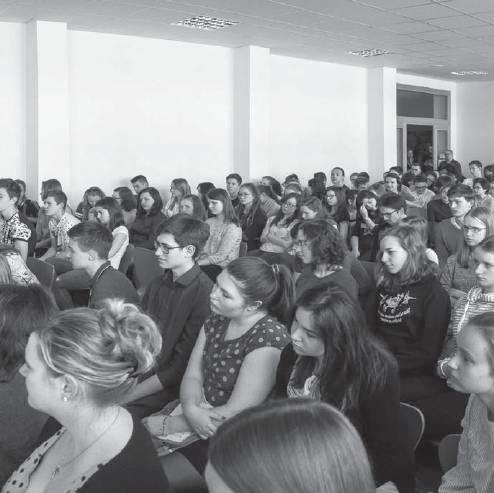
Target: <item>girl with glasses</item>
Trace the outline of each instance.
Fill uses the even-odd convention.
[[[236,210],[243,233],[242,239],[247,245],[247,251],[258,249],[260,246],[260,237],[266,223],[267,219],[266,215],[262,208],[259,193],[255,185],[251,183],[243,183],[240,188],[237,196],[239,203]]]
[[[473,256],[473,249],[483,241],[488,236],[494,233],[494,219],[489,210],[483,207],[476,207],[469,212],[465,217],[463,227],[463,240],[457,253],[449,256],[440,276],[440,281],[442,285],[448,292],[450,296],[453,306],[459,298],[466,294],[469,290],[477,285],[477,279],[475,273],[475,266]]]
[[[344,242],[348,242],[348,237],[350,217],[346,200],[345,192],[340,189],[342,187],[332,186],[327,188],[326,189],[326,207],[330,216],[338,225],[338,229],[341,237]]]

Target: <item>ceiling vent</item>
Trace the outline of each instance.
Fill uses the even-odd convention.
[[[189,28],[209,31],[216,30],[232,26],[239,24],[239,22],[231,20],[216,17],[202,16],[196,16],[173,23],[170,25],[176,26],[185,27]]]
[[[375,48],[371,49],[367,49],[355,51],[350,51],[346,53],[348,54],[365,58],[369,57],[378,56],[389,54],[391,53],[391,51],[384,49],[380,49]]]

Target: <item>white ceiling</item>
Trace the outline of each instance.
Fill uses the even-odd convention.
[[[392,66],[403,72],[457,80],[494,80],[494,0],[0,0],[0,20],[26,22],[34,19],[67,22],[70,29],[125,34],[235,47],[251,44],[267,47],[276,54],[369,67]],[[175,22],[197,15],[226,18],[240,23],[217,31],[203,31],[170,25]],[[372,48],[388,49],[393,53],[366,59],[347,54],[351,50],[362,50]],[[450,71],[472,70],[489,72],[488,76],[452,76]]]

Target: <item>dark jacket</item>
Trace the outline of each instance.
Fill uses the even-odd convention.
[[[369,455],[373,469],[376,484],[380,485],[388,481],[393,481],[399,489],[400,493],[414,493],[414,467],[413,450],[408,450],[402,439],[399,395],[400,395],[398,374],[395,369],[389,372],[389,378],[383,388],[365,397],[358,408],[345,413],[361,436]],[[282,352],[276,375],[275,393],[277,397],[287,398],[287,387],[297,356],[290,343]]]
[[[129,242],[133,244],[136,247],[140,247],[150,249],[154,249],[154,242],[157,236],[157,231],[161,223],[166,220],[166,216],[161,211],[155,214],[145,215],[138,215],[131,227],[129,233]]]

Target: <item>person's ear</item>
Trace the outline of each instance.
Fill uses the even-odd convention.
[[[86,253],[88,260],[91,261],[99,260],[99,256],[98,253],[94,250],[93,249],[89,249]]]
[[[183,248],[184,255],[188,258],[194,258],[194,256],[196,252],[196,247],[192,245],[188,245]]]
[[[262,301],[258,300],[256,301],[255,301],[246,307],[246,310],[250,312],[254,312],[258,310],[262,307],[263,304]]]
[[[56,384],[59,392],[60,398],[63,402],[68,402],[73,401],[76,397],[79,391],[79,387],[78,383],[72,376],[64,374],[56,378]]]

